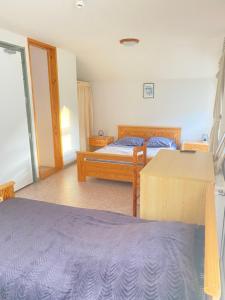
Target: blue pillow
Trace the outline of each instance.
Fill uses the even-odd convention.
[[[136,137],[125,137],[120,139],[115,142],[114,141],[114,145],[129,146],[142,146],[144,143],[144,138]]]
[[[176,147],[175,141],[173,139],[162,137],[152,137],[147,140],[147,147],[158,148],[162,147],[165,148],[172,148]]]

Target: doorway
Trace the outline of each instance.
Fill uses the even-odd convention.
[[[56,48],[52,46],[32,39],[28,39],[32,83],[33,99],[34,115],[38,162],[39,178],[43,179],[51,175],[57,171],[63,168],[63,163],[61,142],[60,121],[59,95],[58,86],[57,67],[56,52]]]

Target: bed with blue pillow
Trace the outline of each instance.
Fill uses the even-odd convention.
[[[134,147],[141,146],[145,144],[147,145],[147,158],[149,159],[157,155],[158,152],[163,149],[172,150],[176,150],[177,146],[174,140],[169,138],[163,137],[152,137],[148,139],[146,139],[139,137],[125,137],[120,139],[119,139],[113,143],[97,150],[95,151],[98,153],[116,154],[121,155],[127,155],[132,156]]]
[[[181,130],[180,128],[172,127],[151,127],[122,125],[124,126],[118,126],[118,140],[111,144],[99,149],[94,152],[87,151],[83,152],[77,152],[77,166],[78,182],[85,182],[87,177],[92,177],[111,180],[133,182],[134,174],[134,170],[133,166],[134,160],[134,148],[139,147],[145,144],[147,145],[147,159],[148,161],[154,157],[161,149],[174,150],[180,147]],[[138,169],[140,172],[141,168]]]

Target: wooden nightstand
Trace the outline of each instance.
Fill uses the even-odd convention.
[[[114,137],[110,136],[91,136],[89,139],[89,146],[95,148],[100,148],[105,146],[109,144],[114,142]]]
[[[209,150],[209,144],[206,142],[200,142],[200,141],[198,142],[186,141],[182,143],[182,148],[180,149],[185,150],[191,150],[203,152],[208,152]]]

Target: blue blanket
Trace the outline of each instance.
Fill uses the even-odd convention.
[[[5,201],[0,204],[0,299],[15,300],[34,300],[38,299],[53,300],[71,299],[82,300],[141,299],[156,300],[198,300],[202,298],[203,245],[204,241],[203,227],[171,222],[150,222],[123,215],[108,212],[75,208],[18,198]]]

